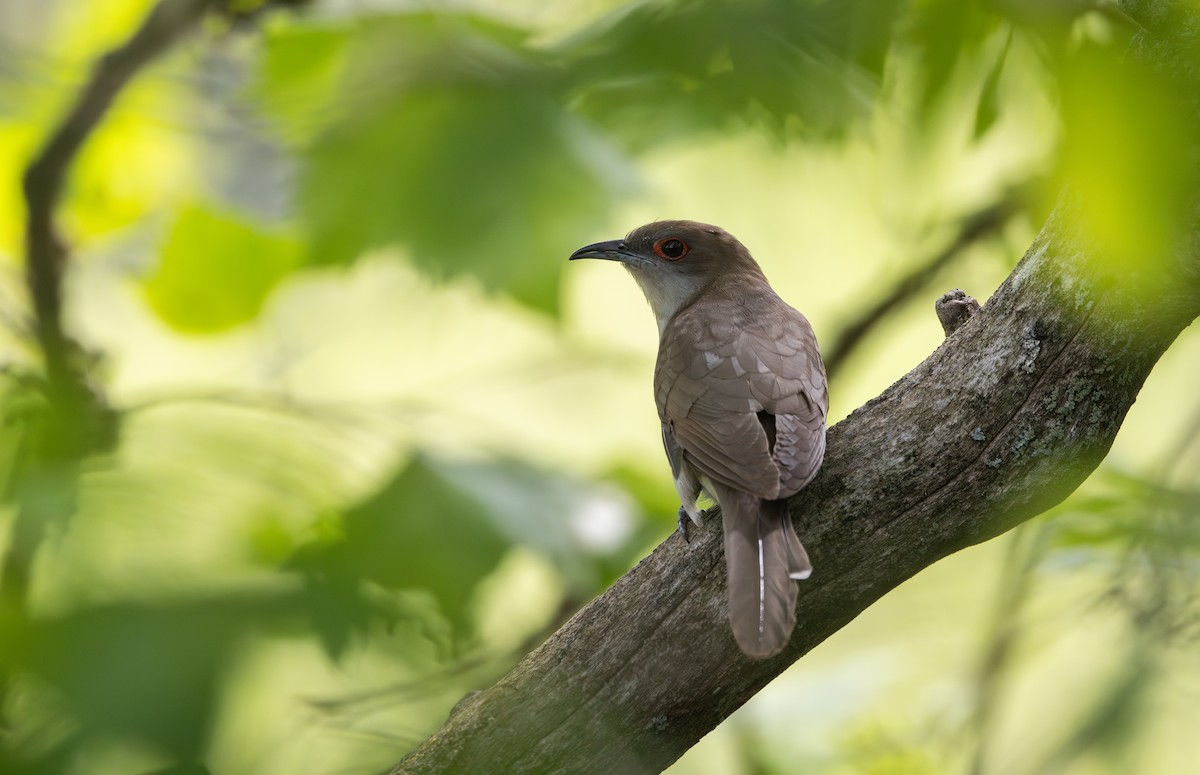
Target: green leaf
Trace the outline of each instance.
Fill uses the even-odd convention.
[[[462,463],[419,456],[370,498],[346,513],[343,533],[310,544],[298,552],[293,566],[339,588],[358,578],[393,589],[422,590],[435,597],[443,613],[460,631],[470,625],[471,604],[478,583],[491,573],[514,545],[526,545],[546,555],[582,594],[594,593],[606,574],[603,553],[587,546],[572,532],[572,520],[603,495],[581,482],[515,461]],[[635,524],[631,517],[626,535],[632,538]]]
[[[991,8],[975,0],[924,0],[915,4],[910,14],[910,25],[906,35],[912,48],[911,59],[919,66],[917,103],[918,115],[926,115],[945,96],[953,81],[952,76],[968,57],[978,51],[988,37],[999,29],[1004,20],[992,12]]]
[[[974,130],[973,135],[976,140],[982,138],[998,121],[1001,108],[1001,100],[999,94],[999,86],[1013,41],[1013,33],[1011,28],[1004,37],[1004,43],[993,64],[988,67],[986,77],[976,106]]]
[[[90,728],[152,742],[185,762],[197,759],[215,708],[218,677],[237,633],[247,624],[247,609],[241,601],[227,600],[172,606],[114,605],[87,609],[33,625],[26,639],[24,664],[57,687],[66,698],[74,714]]]
[[[659,146],[689,135],[761,123],[778,132],[798,128],[807,137],[834,137],[856,120],[869,116],[882,73],[884,57],[902,6],[897,1],[795,2],[788,0],[698,3],[678,0],[625,7],[556,47],[577,93],[577,109],[636,148]]]
[[[1126,284],[1132,277],[1134,288],[1156,303],[1161,292],[1153,278],[1161,276],[1159,269],[1176,261],[1177,250],[1193,224],[1192,195],[1197,183],[1193,165],[1182,163],[1193,154],[1198,133],[1189,113],[1194,96],[1179,87],[1170,73],[1152,70],[1113,47],[1085,46],[1062,70],[1059,76],[1062,90],[1064,134],[1061,173],[1078,200],[1086,234],[1097,246],[1098,264]]]
[[[299,201],[310,236],[313,263],[345,263],[374,248],[397,244],[407,246],[414,262],[434,276],[472,275],[490,289],[504,291],[530,307],[556,313],[561,273],[569,250],[596,220],[625,173],[622,162],[588,127],[569,115],[555,89],[552,71],[519,46],[511,29],[459,19],[431,20],[421,15],[377,22],[378,34],[359,41],[357,68],[350,68],[344,87],[346,103],[306,152]]]
[[[332,24],[325,20],[315,22],[297,21],[292,17],[280,17],[280,21],[266,30],[263,55],[254,92],[278,127],[288,129],[288,134],[298,139],[306,138],[314,128],[314,119],[333,102],[346,64],[348,46],[353,37],[354,26]]]
[[[296,567],[327,577],[334,589],[345,587],[346,580],[363,579],[394,589],[425,590],[435,596],[447,618],[460,625],[467,622],[469,602],[477,583],[496,567],[510,543],[486,518],[477,501],[444,480],[431,465],[419,457],[373,496],[345,514],[344,539],[302,549]]]
[[[144,283],[143,290],[150,305],[164,321],[178,330],[191,333],[214,333],[250,321],[257,315],[268,293],[281,278],[300,264],[300,245],[292,238],[263,231],[250,223],[230,215],[195,206],[182,210],[167,236],[157,267]]]

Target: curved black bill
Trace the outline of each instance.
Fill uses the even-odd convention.
[[[588,245],[577,250],[569,256],[569,260],[589,258],[622,261],[627,261],[634,256],[628,250],[623,240],[612,240]]]

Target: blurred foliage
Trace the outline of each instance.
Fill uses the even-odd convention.
[[[1053,170],[1047,200],[1065,183],[1109,261],[1145,262],[1147,282],[1190,215],[1196,123],[1177,107],[1190,81],[1132,64],[1123,54],[1141,24],[1178,25],[1179,18],[1130,18],[1106,3],[926,0],[653,0],[539,7],[537,3],[232,3],[231,12],[133,80],[74,165],[59,221],[71,252],[65,312],[87,380],[66,393],[44,379],[20,270],[24,216],[19,175],[98,59],[131,34],[153,1],[0,3],[0,446],[0,773],[360,771],[385,767],[439,725],[458,697],[493,680],[673,528],[675,503],[645,385],[653,354],[652,326],[596,284],[583,293],[564,279],[565,255],[593,237],[686,207],[775,222],[773,275],[850,327],[862,301],[944,249],[939,237]],[[788,772],[797,760],[829,772],[1039,772],[1101,772],[1151,760],[1164,773],[1191,759],[1154,758],[1157,711],[1196,637],[1197,487],[1193,466],[1158,469],[1098,476],[1010,556],[993,625],[967,640],[981,594],[960,577],[930,581],[915,603],[898,592],[809,659],[819,673],[797,688],[780,687],[753,730],[711,735],[675,767],[680,772]],[[841,414],[885,386],[937,343],[908,321],[963,274],[992,286],[1009,271],[1045,203],[1025,202],[911,290],[916,301],[874,326],[834,389]],[[1090,689],[1039,714],[1056,642],[1099,634],[1113,645],[1110,661],[1070,658]],[[942,611],[953,657],[906,656],[902,668],[881,667],[924,620]],[[1182,438],[1171,460],[1200,462],[1193,425],[1148,430],[1156,440]],[[831,245],[811,241],[824,206],[841,208]],[[1172,401],[1194,404],[1194,367],[1182,366]],[[1027,617],[1059,592],[1079,608]],[[916,686],[886,697],[900,674]],[[627,318],[644,348],[623,341]]]
[[[201,333],[223,330],[255,319],[269,291],[280,279],[299,264],[300,243],[296,240],[264,233],[254,225],[198,207],[181,210],[162,247],[158,264],[145,281],[144,288],[150,306],[165,321],[183,331]]]
[[[1096,560],[1115,566],[1108,601],[1124,610],[1140,631],[1154,641],[1190,643],[1200,636],[1200,612],[1191,605],[1200,577],[1200,488],[1170,486],[1160,480],[1109,471],[1094,488],[1099,491],[1080,498],[1046,528],[1060,561],[1075,554],[1097,554]]]
[[[1182,240],[1191,212],[1189,193],[1197,187],[1196,173],[1191,165],[1181,163],[1199,138],[1193,117],[1186,113],[1179,98],[1180,86],[1134,62],[1115,62],[1109,53],[1088,46],[1063,69],[1063,89],[1065,125],[1063,176],[1071,182],[1085,216],[1086,226],[1097,244],[1109,246],[1108,260],[1123,265],[1144,265],[1173,255],[1173,250]],[[1138,153],[1128,153],[1127,148],[1140,148]],[[1145,274],[1154,275],[1152,265]]]
[[[420,265],[436,273],[468,273],[534,307],[553,312],[559,303],[557,248],[585,228],[615,190],[613,177],[594,148],[602,143],[566,111],[552,88],[546,66],[526,55],[520,44],[521,31],[469,17],[420,14],[372,21],[367,29],[354,30],[335,119],[324,127],[306,150],[307,162],[299,196],[300,216],[310,237],[311,255],[316,263],[349,262],[369,248],[404,241]],[[267,90],[298,75],[284,64],[274,64]],[[388,208],[368,206],[373,202],[389,202]],[[288,56],[295,46],[285,46],[280,56]]]
[[[568,64],[571,83],[579,95],[581,111],[635,148],[674,141],[681,135],[762,123],[775,131],[819,136],[844,131],[849,123],[869,116],[902,4],[898,2],[799,3],[770,0],[751,2],[695,2],[685,1],[634,3],[556,46],[556,51]]]
[[[582,552],[566,518],[586,511],[588,500],[603,498],[584,484],[513,460],[483,463],[451,463],[418,456],[370,498],[346,511],[337,535],[321,537],[298,550],[292,566],[335,586],[366,580],[387,588],[428,590],[457,631],[469,631],[475,611],[471,607],[478,583],[494,571],[514,544],[529,547],[546,556],[578,596],[587,595],[612,581],[597,558]],[[618,567],[628,567],[628,550],[615,560]]]
[[[1021,764],[1024,772],[1048,773],[1068,771],[1098,762],[1114,762],[1117,769],[1130,769],[1130,752],[1150,733],[1157,706],[1164,703],[1179,679],[1178,670],[1194,669],[1195,644],[1200,635],[1200,617],[1193,604],[1200,580],[1200,487],[1168,487],[1160,476],[1133,475],[1108,468],[1093,478],[1088,491],[1018,530],[995,614],[998,631],[983,669],[977,718],[1007,711],[1001,694],[1022,648],[1038,640],[1062,638],[1069,624],[1033,621],[1025,612],[1037,587],[1081,568],[1094,569],[1103,580],[1085,599],[1081,616],[1110,614],[1124,633],[1105,642],[1111,650],[1091,675],[1075,706],[1067,709],[1073,722],[1043,737]],[[997,724],[985,721],[976,728],[980,738],[975,767],[1000,768],[995,742]]]

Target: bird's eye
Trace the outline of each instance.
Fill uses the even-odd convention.
[[[657,255],[668,260],[677,260],[682,258],[688,252],[689,248],[685,242],[675,237],[669,237],[657,241],[654,245],[654,250]]]

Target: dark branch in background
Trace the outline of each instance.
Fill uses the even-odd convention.
[[[126,43],[100,59],[91,77],[67,115],[26,171],[23,181],[27,205],[27,276],[35,317],[35,328],[45,361],[46,376],[53,392],[70,391],[79,384],[81,377],[71,363],[74,344],[62,327],[62,282],[68,252],[55,225],[55,210],[61,198],[69,168],[87,138],[104,117],[117,95],[135,74],[199,23],[213,0],[162,0],[151,12],[137,31]]]
[[[823,349],[823,359],[830,378],[836,375],[869,334],[883,319],[921,291],[933,279],[934,275],[960,257],[968,247],[1000,230],[1008,221],[1022,209],[1022,198],[1014,193],[1010,193],[1002,199],[969,215],[962,221],[954,238],[947,246],[924,263],[914,268],[893,285],[890,292],[865,310],[858,318],[842,329],[829,347]]]

